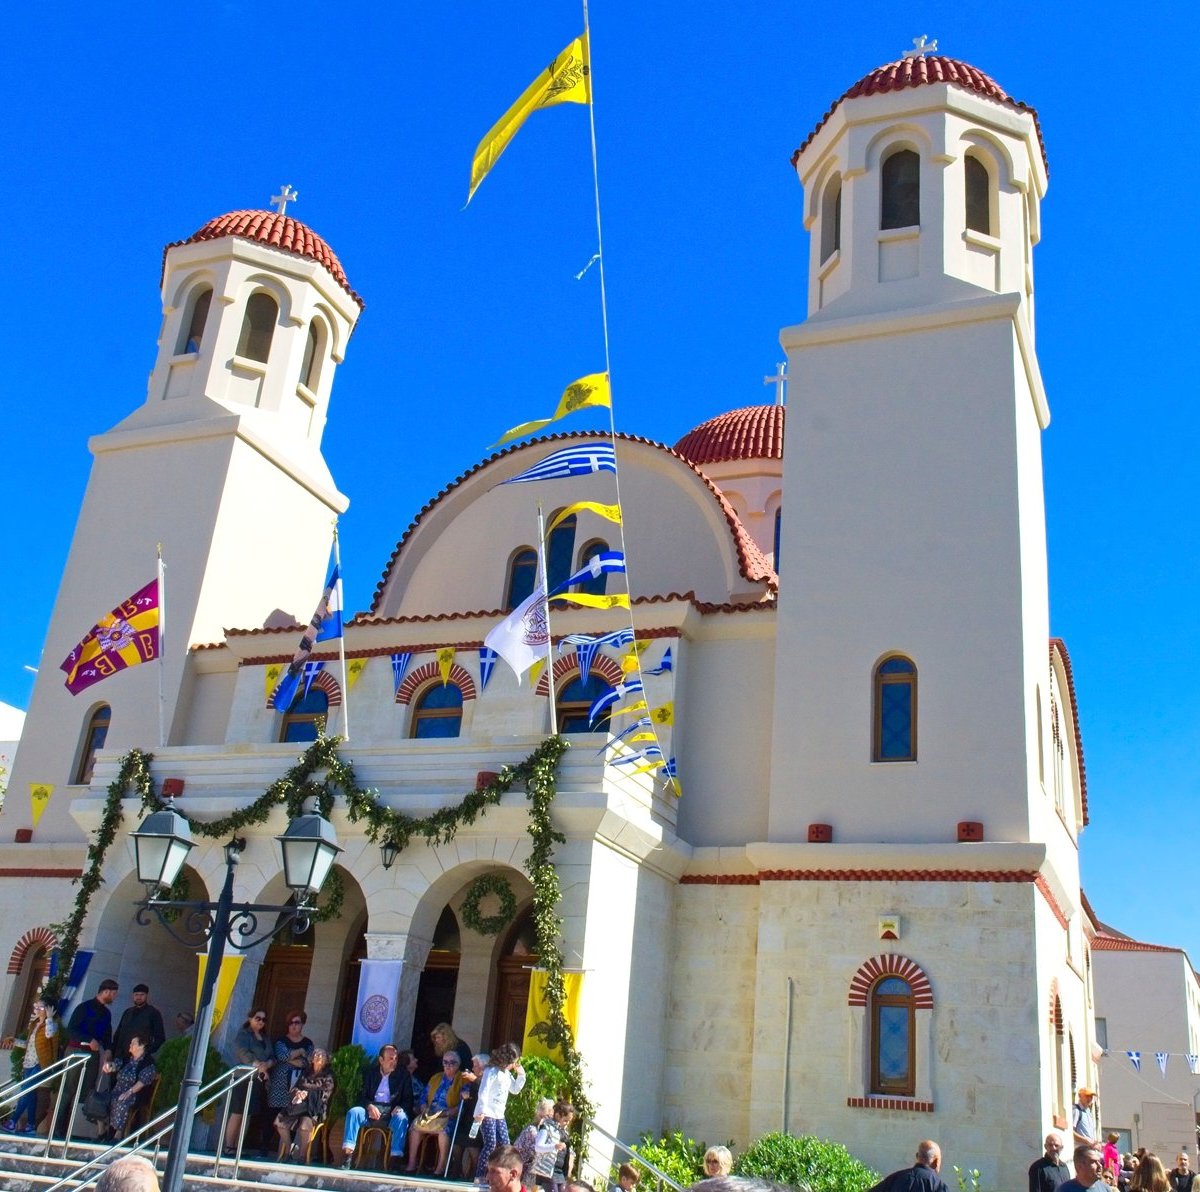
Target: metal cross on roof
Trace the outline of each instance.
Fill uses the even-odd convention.
[[[787,362],[778,362],[776,375],[763,377],[763,385],[776,385],[776,394],[775,405],[784,406],[787,380]]]
[[[923,34],[913,39],[913,48],[903,52],[903,59],[912,59],[922,57],[927,53],[937,52],[938,44],[935,38],[931,43],[927,39],[927,35]]]
[[[271,197],[270,201],[270,205],[278,208],[278,213],[283,216],[286,212],[287,203],[298,201],[299,195],[290,184],[282,186],[280,194]]]

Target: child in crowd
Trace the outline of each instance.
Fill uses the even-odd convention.
[[[533,1167],[534,1182],[542,1192],[551,1192],[557,1178],[565,1179],[569,1142],[567,1130],[573,1111],[571,1106],[563,1102],[553,1104],[552,1116],[541,1125],[536,1140],[536,1155]]]
[[[534,1120],[522,1130],[513,1144],[521,1156],[523,1164],[522,1183],[527,1189],[530,1185],[532,1180],[534,1162],[537,1155],[536,1147],[538,1133],[544,1122],[552,1116],[554,1101],[550,1098],[543,1098],[536,1104]]]
[[[490,1062],[479,1082],[473,1121],[480,1124],[481,1149],[475,1172],[475,1182],[486,1183],[488,1157],[497,1145],[510,1146],[510,1141],[504,1115],[509,1095],[520,1092],[524,1087],[526,1075],[519,1061],[519,1052],[513,1043],[503,1043],[491,1052]]]
[[[621,1163],[618,1170],[618,1185],[622,1192],[632,1192],[640,1180],[640,1172],[628,1163]]]

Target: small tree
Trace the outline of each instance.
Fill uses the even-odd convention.
[[[755,1176],[813,1192],[864,1192],[878,1182],[879,1176],[852,1155],[842,1144],[818,1139],[812,1136],[793,1136],[779,1131],[760,1136],[736,1161],[733,1169],[736,1175]]]
[[[351,1106],[357,1103],[362,1090],[363,1075],[369,1059],[365,1050],[358,1044],[346,1044],[334,1051],[328,1060],[336,1085],[329,1105],[327,1117],[330,1122],[345,1116]]]
[[[153,1108],[156,1113],[177,1104],[192,1040],[189,1035],[175,1037],[164,1042],[154,1056],[154,1063],[159,1076],[159,1084],[155,1095]],[[201,1084],[206,1085],[228,1070],[228,1066],[217,1051],[209,1044],[206,1053]],[[213,1111],[211,1107],[202,1115],[211,1122]]]
[[[631,1149],[639,1156],[681,1185],[685,1187],[705,1177],[703,1159],[709,1144],[685,1136],[681,1131],[666,1132],[657,1140],[650,1132],[645,1133]],[[615,1164],[610,1176],[611,1183],[615,1186],[617,1178],[617,1165]],[[643,1177],[648,1174],[648,1169],[642,1168]],[[634,1167],[641,1166],[633,1159]]]

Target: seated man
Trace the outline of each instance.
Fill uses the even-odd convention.
[[[389,1121],[391,1139],[390,1152],[393,1157],[402,1156],[405,1141],[414,1111],[414,1101],[411,1076],[406,1069],[398,1069],[398,1049],[389,1043],[382,1048],[376,1061],[365,1068],[359,1104],[350,1108],[345,1119],[342,1168],[349,1168],[359,1133],[364,1124],[380,1125]]]

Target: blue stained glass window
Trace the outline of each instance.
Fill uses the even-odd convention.
[[[608,574],[602,571],[598,576],[577,585],[575,590],[584,593],[599,595],[605,594]],[[609,550],[608,544],[600,540],[594,540],[586,545],[581,553],[579,564],[580,569],[596,556]]]
[[[613,690],[611,686],[593,671],[586,682],[578,675],[564,686],[558,694],[556,702],[558,725],[558,731],[563,734],[591,732],[608,732],[610,717],[607,709],[599,716],[594,724],[589,724],[589,711],[595,701]]]
[[[280,739],[283,742],[311,742],[316,740],[320,729],[324,726],[328,712],[328,697],[325,692],[314,686],[310,686],[308,692],[298,695],[284,717]]]
[[[536,582],[538,561],[536,552],[530,548],[523,548],[514,555],[510,565],[506,607],[511,610],[519,605],[532,594]]]
[[[443,686],[436,682],[422,693],[413,714],[412,736],[419,739],[454,738],[460,736],[463,701],[461,689],[451,682]]]
[[[913,1066],[914,1051],[915,1001],[910,984],[897,977],[887,977],[876,984],[871,995],[872,1040],[871,1069],[871,1089],[873,1093],[913,1095],[915,1084]]]
[[[892,656],[879,663],[875,672],[873,755],[874,761],[903,761],[916,759],[915,727],[916,723],[916,668],[909,659],[899,656]]]
[[[909,1015],[904,1007],[880,1006],[878,1012],[879,1074],[882,1081],[893,1082],[907,1077],[909,1048]]]
[[[550,591],[566,580],[572,573],[571,567],[574,556],[574,546],[576,530],[576,517],[572,515],[567,518],[550,533],[547,544],[547,574]]]

